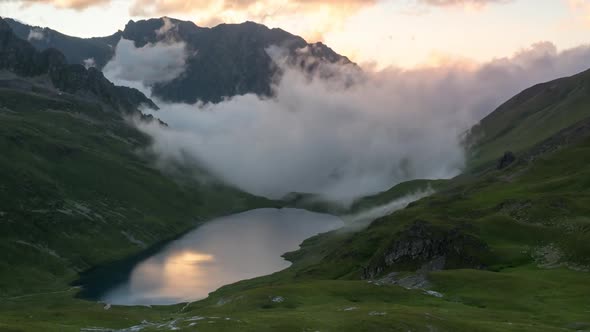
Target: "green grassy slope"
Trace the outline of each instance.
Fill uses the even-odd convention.
[[[143,331],[163,331],[175,327],[185,330],[212,331],[476,331],[577,331],[590,329],[589,269],[590,265],[590,170],[586,165],[590,157],[590,126],[583,130],[564,131],[571,134],[568,145],[560,145],[554,152],[536,155],[534,159],[521,160],[502,170],[491,169],[477,177],[460,177],[445,183],[436,194],[413,203],[409,207],[377,220],[365,229],[347,229],[319,235],[305,241],[301,250],[285,255],[294,262],[291,268],[271,275],[225,286],[205,300],[187,305],[151,308],[115,307],[105,310],[103,305],[72,299],[75,292],[0,298],[0,331],[37,331],[41,326],[49,331],[77,331],[83,327],[126,328],[139,325]],[[389,282],[418,275],[417,268],[439,256],[446,256],[446,269],[424,272],[427,283],[413,290]],[[403,250],[405,242],[417,246],[419,240],[443,239],[435,249],[420,251],[413,257]],[[408,231],[420,224],[428,236],[422,238]],[[389,263],[383,258],[396,252],[401,259]],[[373,271],[371,278],[382,282],[367,282],[367,271]],[[398,274],[390,279],[381,279],[393,272]]]
[[[12,90],[0,89],[0,217],[0,296],[18,295],[53,290],[65,287],[82,271],[101,264],[131,255],[166,239],[174,237],[211,217],[264,205],[271,205],[266,201],[217,184],[202,185],[188,176],[180,181],[158,170],[150,156],[143,152],[149,143],[148,138],[128,124],[118,112],[103,112],[99,105],[87,104],[68,97],[58,98]]]
[[[353,213],[369,209],[373,207],[389,203],[404,196],[427,191],[438,191],[444,188],[448,181],[446,180],[429,180],[419,179],[404,182],[396,185],[390,189],[374,195],[364,197],[354,202],[350,208],[350,212]]]
[[[590,183],[590,71],[575,76],[535,86],[519,94],[481,122],[468,139],[472,146],[469,167],[477,170],[448,181],[417,180],[399,185],[388,191],[356,202],[351,211],[366,210],[431,186],[438,192],[368,225],[354,225],[305,240],[300,250],[284,255],[295,264],[281,272],[223,287],[201,302],[162,307],[111,307],[74,298],[79,290],[69,285],[85,270],[134,255],[177,235],[214,216],[277,203],[257,198],[214,183],[202,184],[180,169],[173,177],[159,171],[146,148],[150,140],[127,123],[121,114],[67,95],[0,88],[0,261],[0,331],[108,331],[115,329],[150,331],[184,330],[217,331],[564,331],[590,330]],[[487,167],[509,149],[519,158],[506,168]],[[305,194],[294,194],[281,204],[309,204]],[[312,200],[313,209],[334,208]]]
[[[590,172],[587,165],[590,155],[590,139],[586,138],[578,144],[538,158],[534,163],[521,163],[502,171],[493,171],[476,180],[457,181],[444,190],[391,215],[378,220],[366,229],[358,232],[332,232],[307,240],[300,251],[286,255],[296,263],[289,269],[274,275],[230,285],[214,293],[210,299],[191,305],[190,314],[236,317],[242,321],[241,329],[257,331],[278,329],[293,330],[303,326],[316,330],[370,331],[374,330],[461,331],[531,331],[585,330],[590,328],[589,270],[590,266]],[[430,224],[434,234],[452,229],[483,243],[481,247],[464,243],[438,254],[447,256],[446,270],[429,272],[427,277],[433,290],[443,294],[442,298],[433,297],[418,289],[408,290],[396,285],[375,285],[361,279],[366,268],[381,263],[384,256],[394,251],[398,243],[408,236],[404,231],[418,220]],[[402,276],[411,275],[424,263],[433,258],[426,255],[410,260],[402,260],[384,268],[377,279],[395,270]],[[275,296],[285,297],[285,302],[271,302]],[[205,330],[215,330],[202,325]]]
[[[585,118],[590,117],[590,70],[576,75],[537,85],[522,92],[511,99],[485,118],[476,126],[472,130],[467,141],[471,145],[470,168],[478,168],[496,160],[506,151],[517,153],[524,151],[540,141],[550,137],[559,131]]]

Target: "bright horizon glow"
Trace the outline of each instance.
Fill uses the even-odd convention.
[[[361,65],[380,68],[391,66],[410,68],[454,63],[485,62],[495,58],[508,56],[537,42],[550,41],[560,49],[566,49],[590,42],[590,0],[515,0],[504,3],[493,3],[475,8],[471,6],[429,6],[416,4],[421,0],[377,0],[372,3],[360,1],[364,5],[345,5],[355,1],[342,1],[343,5],[327,1],[303,1],[291,8],[288,2],[293,0],[272,1],[279,8],[270,15],[258,1],[246,9],[235,8],[222,10],[212,5],[206,10],[196,10],[180,13],[157,12],[154,17],[166,16],[193,21],[201,26],[214,26],[221,22],[236,23],[251,20],[264,24],[272,28],[277,27],[304,37],[310,42],[321,40],[337,52],[347,56]],[[123,28],[129,19],[140,20],[151,16],[134,16],[129,12],[134,0],[104,0],[95,6],[81,10],[55,7],[46,3],[23,4],[17,0],[0,3],[0,15],[17,19],[29,24],[48,27],[72,36],[89,37],[110,35]],[[200,4],[217,2],[213,0],[198,0]],[[290,10],[279,10],[281,5]]]

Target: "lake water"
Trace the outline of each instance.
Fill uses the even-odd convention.
[[[338,217],[296,209],[258,209],[213,220],[165,246],[157,253],[134,266],[125,282],[112,288],[99,297],[106,303],[129,305],[169,304],[199,300],[205,298],[211,292],[224,285],[279,271],[291,265],[280,256],[286,252],[296,250],[302,241],[314,235],[341,227],[343,223]]]

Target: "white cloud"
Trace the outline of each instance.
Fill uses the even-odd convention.
[[[499,4],[508,3],[516,0],[418,0],[418,2],[429,5],[434,6],[461,6],[478,7],[482,7],[491,4]]]
[[[30,30],[27,39],[29,41],[39,40],[38,41],[45,39],[44,33],[42,29],[33,28],[31,29]]]
[[[467,127],[462,121],[461,110],[432,108],[429,102],[421,98],[419,88],[424,87],[427,94],[441,86],[441,77],[434,77],[431,86],[424,86],[422,79],[403,81],[405,74],[392,72],[377,74],[372,78],[350,86],[349,67],[329,66],[320,71],[325,75],[330,69],[336,72],[329,81],[315,77],[310,78],[299,70],[288,66],[282,59],[275,59],[283,67],[284,73],[275,89],[276,97],[268,99],[252,95],[239,96],[218,104],[192,105],[159,103],[162,110],[153,114],[167,123],[170,127],[161,127],[156,124],[138,124],[155,139],[153,150],[165,160],[184,161],[191,159],[214,175],[248,192],[275,198],[294,192],[317,193],[334,200],[349,201],[358,196],[386,189],[393,184],[413,178],[446,178],[458,174],[463,164],[463,152],[459,140],[459,133]]]
[[[385,204],[361,211],[355,214],[347,215],[341,217],[348,223],[365,223],[370,222],[382,217],[389,215],[398,210],[404,209],[411,203],[431,195],[436,192],[429,186],[423,190],[417,191],[391,201]]]
[[[112,0],[3,0],[6,1],[19,2],[25,5],[42,4],[48,4],[53,6],[57,8],[64,8],[73,9],[81,11],[90,7],[108,4]]]
[[[154,44],[149,43],[142,47],[136,48],[132,40],[121,39],[118,43],[115,50],[115,56],[103,69],[104,75],[115,84],[129,86],[139,89],[149,95],[149,88],[157,83],[167,82],[177,77],[183,73],[186,65],[187,55],[184,42],[177,42],[167,41]]]
[[[252,95],[237,96],[217,104],[168,104],[156,100],[162,110],[153,113],[170,126],[138,123],[139,128],[154,138],[153,150],[163,162],[174,161],[198,166],[226,182],[251,193],[277,198],[292,192],[306,192],[319,194],[333,200],[349,202],[357,197],[388,189],[399,182],[419,178],[449,178],[460,172],[464,162],[464,154],[459,135],[513,95],[534,84],[581,71],[590,66],[590,48],[586,46],[559,52],[552,43],[536,44],[509,57],[496,59],[483,65],[449,63],[438,67],[407,70],[391,68],[358,76],[358,72],[350,66],[336,65],[321,65],[315,75],[303,74],[300,69],[289,66],[282,53],[273,49],[268,52],[284,73],[274,87],[275,97],[265,98]],[[163,45],[151,45],[147,48],[134,49],[131,43],[117,48],[116,62],[120,64],[135,61],[148,67],[135,66],[123,76],[129,85],[148,84],[169,74],[168,65],[156,65],[146,59],[182,64],[186,56],[179,55],[179,47],[157,50]]]
[[[89,58],[84,60],[83,59],[83,64],[86,69],[93,68],[91,67],[96,67],[95,59],[93,58]]]

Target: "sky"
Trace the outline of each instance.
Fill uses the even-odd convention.
[[[237,23],[249,20],[280,28],[304,37],[310,42],[322,41],[338,52],[365,66],[414,68],[455,62],[468,63],[482,63],[517,53],[536,43],[549,41],[561,50],[588,43],[590,34],[590,0],[0,0],[0,16],[11,17],[33,25],[47,26],[70,35],[85,37],[109,35],[122,28],[130,20],[166,16],[192,21],[201,26],[214,26],[222,22]]]

